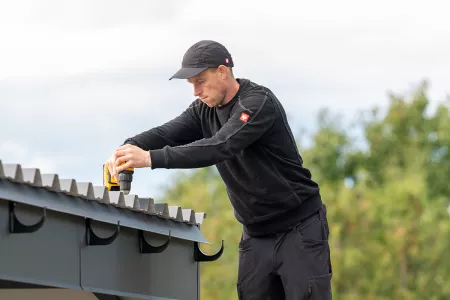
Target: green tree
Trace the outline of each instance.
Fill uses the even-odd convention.
[[[446,299],[450,297],[450,292],[445,283],[450,277],[450,263],[446,263],[446,250],[449,246],[450,224],[447,210],[449,203],[448,179],[450,175],[448,150],[448,128],[450,119],[448,107],[442,104],[434,114],[427,111],[429,101],[426,95],[427,84],[423,83],[408,96],[390,96],[391,102],[386,114],[382,117],[375,108],[373,116],[362,123],[367,150],[352,149],[343,155],[336,151],[328,161],[344,161],[342,173],[347,179],[355,179],[355,185],[350,187],[343,181],[337,184],[325,177],[321,182],[324,198],[329,207],[332,236],[331,241],[335,274],[333,282],[337,299]],[[324,144],[315,144],[307,156],[313,161],[327,151]],[[329,145],[334,149],[356,144],[341,138],[341,146]],[[319,128],[317,135],[324,135],[327,129]],[[334,136],[344,136],[343,131],[337,131]],[[327,137],[331,141],[337,138]]]

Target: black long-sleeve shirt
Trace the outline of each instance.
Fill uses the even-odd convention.
[[[162,168],[173,169],[205,167],[215,165],[224,181],[229,198],[235,210],[235,216],[243,225],[249,235],[262,235],[287,229],[319,209],[322,204],[318,184],[312,180],[310,171],[303,167],[303,160],[299,153],[283,107],[274,94],[267,88],[245,79],[238,79],[240,86],[239,91],[233,99],[223,106],[211,108],[197,99],[179,116],[164,124],[127,139],[125,143],[133,144],[145,150],[150,150],[152,169]]]

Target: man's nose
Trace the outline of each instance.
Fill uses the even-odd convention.
[[[201,94],[201,90],[199,86],[194,85],[194,96],[197,97]]]

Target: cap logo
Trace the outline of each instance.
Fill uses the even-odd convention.
[[[229,58],[226,58],[225,61],[228,65],[229,62]]]
[[[249,115],[244,112],[242,112],[240,118],[240,120],[246,123],[248,121],[249,117]]]

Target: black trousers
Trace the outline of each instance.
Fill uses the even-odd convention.
[[[251,237],[243,232],[239,247],[239,264],[237,288],[239,300],[272,300],[276,299],[297,300],[332,300],[331,286],[332,270],[330,258],[330,250],[328,241],[329,233],[329,228],[326,213],[326,207],[324,204],[320,211],[304,220],[292,229],[282,232],[262,237]]]

